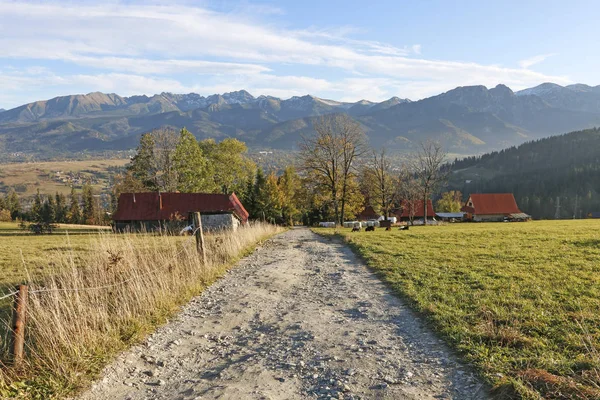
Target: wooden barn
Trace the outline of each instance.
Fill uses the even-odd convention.
[[[200,212],[202,225],[205,231],[230,229],[235,230],[239,226],[247,223],[249,214],[234,193],[230,195],[222,194],[190,193],[152,193],[124,193],[119,196],[117,210],[112,216],[114,230],[119,231],[163,231],[176,232],[191,224],[189,217],[189,212]]]
[[[527,220],[531,218],[526,214],[521,212],[512,193],[487,193],[485,194],[471,194],[464,205],[461,210],[466,213],[465,217],[467,220],[479,222],[488,221],[521,220]]]

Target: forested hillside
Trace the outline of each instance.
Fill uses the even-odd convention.
[[[521,209],[536,218],[552,219],[558,216],[562,218],[585,218],[590,212],[600,212],[600,128],[595,128],[529,142],[519,146],[477,157],[470,157],[456,161],[452,165],[453,171],[450,186],[466,194],[471,193],[513,192]]]

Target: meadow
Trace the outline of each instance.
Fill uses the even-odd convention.
[[[157,234],[115,234],[108,232],[63,229],[52,235],[37,236],[14,231],[14,226],[3,224],[5,236],[0,236],[0,258],[21,258],[19,248],[29,248],[16,268],[12,262],[0,266],[0,287],[4,286],[4,294],[17,282],[27,282],[30,290],[27,318],[26,359],[23,368],[11,368],[9,363],[7,326],[10,320],[10,298],[0,304],[0,398],[38,399],[62,398],[86,386],[117,353],[140,341],[177,311],[179,306],[186,303],[225,272],[235,261],[252,250],[257,243],[281,230],[273,225],[259,223],[239,228],[235,233],[206,234],[207,264],[203,263],[197,253],[194,236],[168,236]]]
[[[475,366],[494,388],[494,393],[500,398],[561,398],[600,399],[600,220],[565,220],[510,223],[449,224],[440,226],[415,226],[406,231],[397,230],[353,233],[348,229],[315,229],[321,235],[340,235],[393,290],[408,301],[463,358]]]
[[[129,159],[101,159],[97,160],[65,161],[14,163],[0,164],[0,192],[7,192],[11,187],[22,197],[32,197],[38,189],[43,194],[53,194],[57,192],[68,195],[72,186],[79,188],[85,183],[90,183],[97,193],[105,191],[110,185],[110,181],[114,171],[123,167],[128,163]]]

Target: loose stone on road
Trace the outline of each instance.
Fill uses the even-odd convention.
[[[486,388],[449,350],[402,301],[398,298],[342,243],[319,236],[307,229],[292,229],[268,241],[185,307],[175,320],[162,327],[144,343],[119,356],[104,372],[104,376],[80,399],[306,399],[488,399]]]

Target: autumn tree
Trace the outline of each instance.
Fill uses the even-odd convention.
[[[398,201],[400,178],[397,173],[394,173],[391,160],[384,149],[382,149],[378,152],[374,151],[367,163],[362,177],[365,186],[368,192],[371,205],[388,219],[391,210]]]
[[[20,216],[21,212],[21,208],[20,201],[16,192],[12,188],[5,198],[5,207],[10,211],[11,217],[14,220]]]
[[[446,155],[440,143],[432,141],[428,141],[420,144],[420,148],[413,163],[413,168],[421,193],[421,198],[423,202],[424,210],[424,224],[427,225],[427,203],[432,193],[438,190],[441,185],[447,179],[448,171],[441,168],[445,162]]]
[[[436,202],[436,209],[439,212],[448,212],[453,213],[460,212],[462,205],[462,195],[460,191],[449,191],[442,194],[441,198]]]
[[[93,225],[100,222],[96,220],[97,218],[97,206],[94,197],[93,188],[87,184],[83,186],[82,198],[83,196],[83,213],[82,218],[84,223],[89,225]]]
[[[299,214],[300,209],[299,200],[299,192],[298,188],[300,184],[300,180],[295,171],[294,166],[287,166],[283,173],[279,178],[278,184],[281,198],[281,209],[282,219],[285,224],[292,226]]]
[[[352,181],[356,176],[356,159],[365,153],[366,146],[364,136],[359,124],[344,114],[332,114],[319,117],[313,124],[316,135],[309,137],[304,137],[300,145],[300,159],[303,170],[313,176],[319,184],[321,190],[325,192],[334,211],[335,221],[339,223],[343,222]]]

